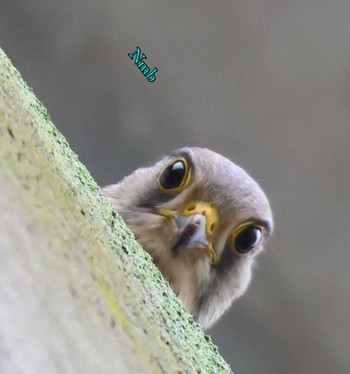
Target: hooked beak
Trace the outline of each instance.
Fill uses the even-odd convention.
[[[160,208],[160,214],[167,216],[172,216],[176,224],[178,237],[172,249],[175,254],[180,250],[180,247],[186,247],[190,248],[197,247],[202,247],[206,252],[212,265],[217,262],[217,256],[212,244],[213,235],[218,227],[219,221],[216,209],[207,203],[199,201],[188,203],[183,211],[179,214],[173,211],[171,212]]]

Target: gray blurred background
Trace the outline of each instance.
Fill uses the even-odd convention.
[[[263,187],[270,199],[275,215],[276,229],[273,241],[267,251],[260,257],[253,281],[248,291],[210,332],[221,353],[237,373],[350,373],[350,283],[349,228],[350,102],[350,2],[341,0],[326,1],[322,0],[288,1],[272,0],[200,1],[55,0],[0,0],[0,44],[48,110],[53,120],[100,185],[115,182],[141,165],[150,164],[171,150],[184,145],[205,146],[224,154],[245,168]],[[159,69],[155,83],[149,83],[126,54],[135,50],[137,45],[146,54],[148,65]]]

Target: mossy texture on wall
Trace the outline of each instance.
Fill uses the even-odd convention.
[[[4,53],[0,49],[0,184],[2,192],[0,198],[0,233],[1,249],[0,280],[2,287],[0,294],[0,335],[2,339],[0,350],[0,371],[64,372],[143,373],[231,373],[230,368],[218,353],[215,346],[188,314],[172,292],[146,252],[136,243],[131,233],[101,194],[98,186],[70,148],[65,138],[57,131],[45,109],[32,93]]]

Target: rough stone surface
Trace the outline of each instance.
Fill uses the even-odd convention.
[[[68,145],[64,137],[56,130],[42,104],[37,99],[0,49],[0,257],[0,372],[91,373],[231,373],[230,368],[218,353],[216,348],[178,301],[148,256],[136,242],[130,232],[105,199],[100,195],[99,188]]]

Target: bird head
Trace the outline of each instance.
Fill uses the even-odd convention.
[[[151,167],[138,169],[117,184],[105,187],[103,192],[133,231],[138,241],[151,256],[175,292],[199,323],[204,327],[212,325],[237,297],[244,293],[250,281],[253,259],[264,248],[272,230],[273,222],[269,202],[258,184],[241,168],[223,156],[207,149],[199,148],[181,148],[161,160]]]

